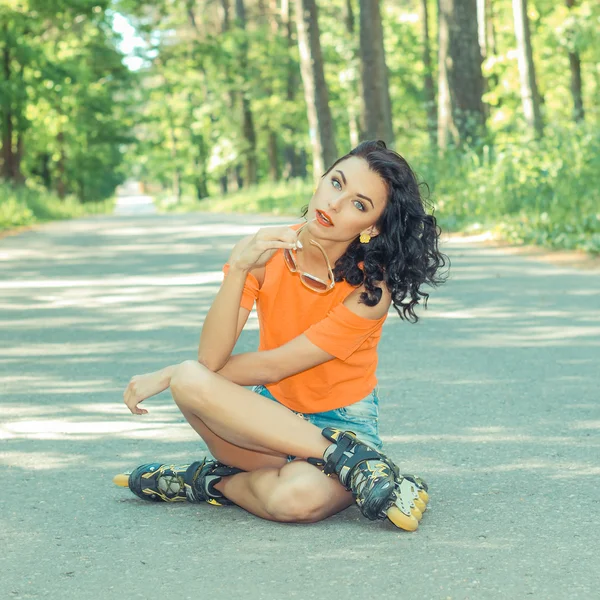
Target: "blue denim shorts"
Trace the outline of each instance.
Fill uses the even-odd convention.
[[[292,411],[303,418],[321,429],[331,427],[354,432],[360,440],[377,450],[382,450],[383,443],[379,435],[379,400],[378,391],[376,387],[368,396],[353,404],[340,408],[323,412],[306,414]],[[262,385],[253,386],[252,391],[272,400],[278,402],[266,387]]]

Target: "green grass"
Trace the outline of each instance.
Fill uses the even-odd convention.
[[[114,200],[109,200],[98,202],[81,203],[71,195],[63,200],[54,195],[45,191],[22,187],[14,188],[8,184],[0,183],[0,230],[6,230],[54,220],[59,220],[95,214],[106,214],[111,213],[114,207]]]

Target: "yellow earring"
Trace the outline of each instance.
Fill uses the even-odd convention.
[[[367,244],[370,242],[371,238],[371,236],[367,233],[361,233],[360,238],[360,242],[363,244]]]

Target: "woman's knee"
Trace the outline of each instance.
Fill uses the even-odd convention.
[[[331,491],[332,484],[339,486],[339,491],[343,492],[343,488],[335,481],[327,478],[319,472],[289,473],[297,464],[314,469],[305,463],[292,463],[283,467],[280,471],[280,477],[265,507],[268,513],[277,521],[284,522],[310,523],[319,521],[339,511],[345,506],[337,507],[339,500]]]
[[[170,383],[170,389],[176,403],[180,405],[193,396],[195,404],[205,396],[203,392],[206,388],[212,372],[204,366],[196,361],[188,360],[179,364],[172,375]]]

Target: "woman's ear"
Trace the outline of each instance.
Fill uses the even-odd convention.
[[[379,229],[375,226],[377,225],[373,225],[365,231],[373,238],[379,235],[380,233]]]

